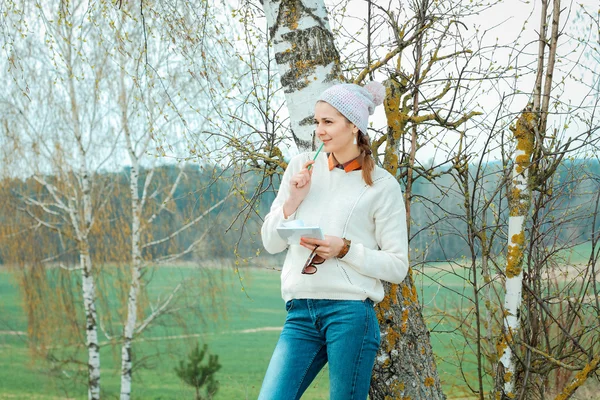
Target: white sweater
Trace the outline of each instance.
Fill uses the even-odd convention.
[[[400,186],[391,174],[377,166],[373,172],[373,185],[368,187],[362,178],[362,171],[358,170],[346,173],[343,169],[335,168],[330,172],[326,153],[321,153],[314,164],[310,191],[294,214],[284,219],[283,206],[289,194],[290,180],[315,153],[305,153],[292,158],[285,172],[277,196],[264,220],[261,231],[263,245],[269,253],[274,254],[288,249],[281,275],[281,291],[284,300],[306,298],[315,299],[362,300],[369,298],[376,303],[383,299],[384,292],[381,280],[396,283],[403,282],[408,270],[408,246],[404,200]],[[284,222],[300,218],[307,225],[319,225],[325,235],[344,237],[352,241],[350,250],[342,259],[332,258],[317,267],[318,271],[312,275],[304,275],[300,273],[310,254],[309,250],[297,244],[290,245],[278,235],[276,228]]]

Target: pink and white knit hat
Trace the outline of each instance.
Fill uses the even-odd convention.
[[[369,115],[372,115],[376,106],[382,104],[385,97],[385,87],[379,82],[372,81],[363,87],[355,84],[338,84],[329,88],[322,93],[319,100],[326,102],[335,108],[351,122],[358,127],[363,134],[367,134],[368,122]]]

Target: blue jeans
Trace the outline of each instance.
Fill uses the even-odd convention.
[[[298,400],[325,364],[329,362],[330,392],[330,400],[365,400],[368,394],[373,366],[380,342],[379,326],[371,300],[329,300],[296,299],[286,302],[287,318],[264,379],[259,396],[259,400]]]

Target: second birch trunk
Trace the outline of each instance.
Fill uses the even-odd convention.
[[[528,107],[523,112],[517,121],[516,126],[511,128],[517,144],[513,165],[511,182],[509,193],[508,250],[505,273],[506,278],[503,320],[503,334],[497,346],[499,360],[496,389],[497,398],[506,399],[514,399],[516,386],[515,378],[516,366],[514,352],[516,340],[520,327],[520,309],[522,297],[523,268],[525,239],[525,224],[531,201],[532,191],[529,179],[529,170],[538,118]]]

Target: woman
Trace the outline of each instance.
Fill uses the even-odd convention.
[[[375,165],[367,136],[368,118],[384,98],[385,90],[381,84],[372,82],[364,87],[352,84],[340,84],[327,89],[315,105],[315,133],[324,144],[324,151],[312,162],[315,153],[302,154],[293,158],[284,174],[279,191],[263,224],[261,232],[264,248],[272,254],[288,249],[281,276],[282,296],[286,304],[287,318],[267,371],[259,396],[259,400],[284,400],[299,399],[323,366],[329,362],[330,400],[367,399],[375,357],[380,343],[379,327],[373,306],[385,297],[381,279],[393,283],[402,283],[408,269],[408,246],[403,197],[400,186],[392,175]],[[289,244],[278,235],[276,228],[284,222],[300,218],[307,225],[321,226],[325,239],[302,238],[298,244]]]

